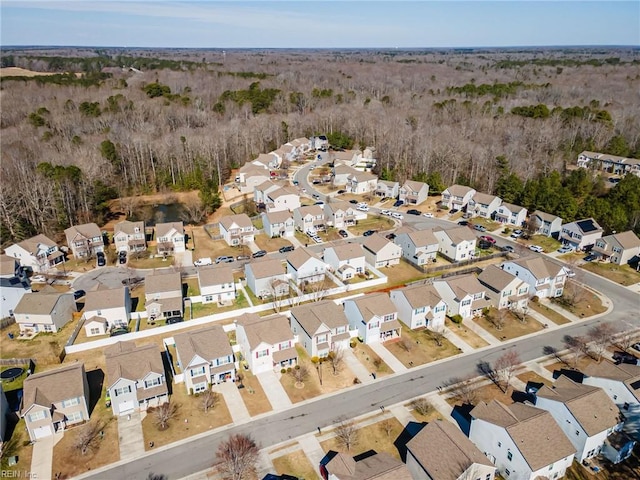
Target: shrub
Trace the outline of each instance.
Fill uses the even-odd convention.
[[[531,299],[532,302],[537,303],[539,302],[539,297],[537,296],[533,296]]]
[[[290,368],[289,366],[287,369],[287,372],[291,372],[292,370],[291,366]]]
[[[351,339],[349,344],[351,348],[355,348],[357,343],[355,339]]]
[[[282,374],[284,374],[288,371],[284,368],[282,368],[280,372]]]
[[[451,321],[457,324],[461,324],[463,320],[463,318],[458,314],[451,316]]]

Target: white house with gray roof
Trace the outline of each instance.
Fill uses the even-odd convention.
[[[494,219],[498,222],[506,225],[510,225],[520,227],[524,224],[527,216],[527,208],[509,203],[503,202],[497,209],[495,212]]]
[[[562,218],[537,210],[529,216],[529,221],[535,230],[536,234],[557,238],[561,231],[562,227]]]
[[[248,162],[240,168],[237,175],[236,174],[235,182],[242,194],[249,194],[254,192],[255,187],[269,180],[270,180],[270,173],[268,168],[261,164],[256,166],[254,163]]]
[[[266,235],[272,238],[279,237],[292,237],[295,233],[295,224],[293,214],[286,210],[275,212],[264,212],[261,214],[263,226]]]
[[[287,255],[287,272],[293,281],[298,285],[305,283],[315,283],[324,281],[327,268],[327,264],[319,258],[316,254],[304,247],[300,247]]]
[[[215,302],[219,304],[230,304],[236,299],[236,286],[233,274],[233,268],[224,266],[211,265],[202,267],[197,269],[198,281],[203,305],[204,304]]]
[[[14,309],[14,318],[20,329],[20,335],[28,335],[43,332],[55,333],[73,319],[73,313],[77,311],[76,303],[72,293],[66,293],[62,294],[54,291],[41,291],[36,293],[26,293],[21,299]]]
[[[363,245],[366,262],[376,268],[386,267],[399,264],[402,256],[402,248],[394,243],[390,241],[380,234],[376,233],[364,238]]]
[[[335,228],[340,229],[346,228],[355,225],[358,220],[362,220],[367,218],[367,212],[363,212],[358,210],[350,203],[342,201],[332,201],[329,203],[325,203],[323,208],[326,224]]]
[[[303,305],[292,308],[290,320],[292,331],[297,338],[297,342],[305,348],[310,357],[327,357],[330,352],[348,348],[350,339],[349,324],[342,307],[330,300]]]
[[[31,286],[22,266],[16,258],[2,254],[0,257],[0,318],[4,318],[12,316],[15,308],[25,294],[31,293]]]
[[[475,251],[477,238],[468,227],[461,226],[447,229],[435,228],[433,231],[434,236],[439,240],[438,252],[451,261],[456,262],[471,259]]]
[[[400,246],[402,250],[402,256],[408,261],[416,265],[424,265],[430,263],[435,262],[440,243],[431,229],[417,230],[408,228],[404,228],[400,231],[396,232],[396,236],[393,241],[395,244]]]
[[[324,262],[330,266],[337,277],[344,281],[366,272],[365,254],[362,245],[358,243],[344,243],[325,248],[323,256]]]
[[[309,231],[314,232],[318,230],[324,230],[326,222],[325,220],[323,208],[318,205],[312,205],[308,206],[304,206],[297,209],[293,212],[293,216],[296,229],[302,232],[307,232]]]
[[[519,278],[495,265],[489,265],[479,274],[478,279],[480,283],[487,287],[486,293],[490,300],[492,305],[499,310],[505,308],[521,310],[527,306],[529,297],[529,285]]]
[[[403,201],[405,205],[418,205],[424,202],[428,197],[429,187],[426,183],[410,180],[406,180],[399,190],[399,195],[398,199]]]
[[[299,192],[294,187],[286,186],[268,192],[265,197],[265,204],[267,212],[290,211],[292,212],[301,206]]]
[[[102,233],[98,226],[94,223],[76,225],[65,229],[65,235],[67,243],[75,258],[84,258],[94,256],[96,253],[104,251],[104,243]]]
[[[166,223],[158,223],[155,227],[155,233],[157,245],[157,253],[163,255],[172,255],[175,253],[181,253],[186,251],[186,245],[184,227],[183,222],[170,222]]]
[[[400,188],[399,182],[382,180],[379,179],[376,186],[375,195],[384,198],[397,198],[399,194]]]
[[[236,377],[235,360],[229,338],[221,325],[211,325],[206,327],[191,331],[174,335],[174,339],[177,357],[177,362],[182,372],[182,378],[189,394],[202,392],[208,389],[211,385],[229,381],[234,382]]]
[[[466,274],[433,281],[433,286],[447,305],[447,312],[449,316],[459,315],[464,319],[468,319],[481,314],[483,308],[490,306],[490,303],[486,295],[486,287],[480,283],[476,277],[472,274]]]
[[[366,344],[386,341],[394,339],[400,338],[401,334],[401,325],[397,318],[397,308],[386,293],[372,293],[353,299],[344,300],[344,312],[349,321],[351,330],[357,330],[359,338]]]
[[[65,261],[64,253],[59,248],[56,242],[41,234],[35,236],[12,245],[8,246],[5,250],[6,255],[17,259],[22,267],[29,268],[34,272],[43,273],[49,269]]]
[[[502,202],[501,198],[494,195],[487,194],[480,192],[476,192],[468,202],[467,213],[476,216],[489,219],[492,218],[495,213]]]
[[[147,313],[147,321],[152,322],[177,317],[182,317],[184,310],[182,286],[181,276],[180,272],[165,272],[157,270],[146,275],[145,280],[145,306]]]
[[[619,265],[624,265],[628,263],[633,259],[640,256],[640,239],[632,230],[624,232],[616,233],[597,239],[592,250],[598,256],[600,260],[605,261]]]
[[[132,222],[127,220],[117,223],[114,227],[114,235],[113,239],[117,252],[141,252],[146,250],[147,246],[145,232],[145,225],[143,221]]]
[[[411,329],[426,328],[435,331],[442,331],[444,327],[447,309],[447,305],[433,285],[419,283],[400,288],[389,291],[390,298],[398,312],[398,318]]]
[[[373,193],[376,189],[378,180],[377,176],[369,172],[360,172],[362,171],[357,171],[348,176],[346,187],[347,191],[354,194],[362,194]]]
[[[229,246],[244,245],[253,242],[255,238],[255,230],[251,220],[246,214],[242,213],[243,214],[230,215],[222,217],[219,222],[219,227],[220,233]]]
[[[576,250],[583,250],[588,247],[594,245],[597,240],[602,237],[604,230],[593,218],[587,218],[562,225],[562,227],[559,239],[563,244],[572,246]]]
[[[253,260],[245,264],[244,268],[244,272],[248,288],[259,298],[273,297],[280,298],[289,294],[289,280],[281,259],[262,258]]]
[[[85,299],[85,305],[83,315],[85,334],[89,337],[108,334],[113,328],[127,328],[131,317],[131,300],[129,288],[125,286],[113,289],[101,288],[87,292]]]
[[[470,187],[456,184],[445,189],[442,193],[442,197],[441,204],[447,208],[461,210],[465,208],[476,193],[476,190]]]
[[[620,156],[603,153],[587,151],[582,151],[578,157],[577,162],[578,167],[589,168],[619,175],[623,175],[627,173],[631,173],[640,177],[640,159],[629,158]]]
[[[537,256],[535,257],[526,257],[516,260],[504,262],[500,267],[505,271],[515,276],[524,282],[529,286],[529,297],[535,296],[542,298],[561,297],[566,279],[566,270],[561,266],[552,262],[544,257]]]

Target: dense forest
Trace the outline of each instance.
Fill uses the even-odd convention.
[[[52,76],[1,76],[1,169],[0,232],[3,244],[40,232],[53,235],[75,222],[102,221],[110,199],[138,194],[199,189],[206,209],[215,208],[219,186],[228,180],[232,169],[296,137],[327,133],[337,148],[375,146],[378,174],[383,178],[429,180],[434,191],[455,182],[569,219],[594,215],[607,230],[640,229],[640,177],[626,178],[611,190],[598,172],[572,169],[581,150],[589,150],[640,158],[640,51],[636,49],[596,49],[403,51],[189,50],[83,49],[6,49],[1,59],[3,67],[20,67]]]

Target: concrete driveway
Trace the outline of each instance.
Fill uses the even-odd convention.
[[[64,432],[59,432],[54,435],[42,438],[34,443],[31,465],[31,478],[45,479],[53,477],[52,464],[53,448],[58,441],[63,438]]]
[[[132,460],[144,455],[145,451],[144,438],[142,428],[142,415],[139,411],[128,415],[117,416],[120,454],[120,460]]]

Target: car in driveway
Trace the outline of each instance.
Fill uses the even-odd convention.
[[[395,207],[402,207],[400,206],[404,205],[404,201],[402,200],[398,200],[392,205]]]
[[[619,363],[638,365],[638,358],[634,355],[630,353],[621,351],[615,351],[613,354],[613,359],[616,364],[621,364]]]
[[[529,251],[530,250],[537,253],[543,253],[544,251],[544,250],[541,246],[535,245],[530,245],[529,247]]]
[[[376,230],[368,230],[363,233],[363,237],[364,235],[365,237],[373,235],[375,232],[376,234]]]
[[[392,211],[391,216],[396,219],[402,220],[404,217],[401,213],[397,212],[393,212]]]
[[[101,267],[106,265],[106,258],[104,253],[102,252],[97,252],[96,254],[97,262],[97,266]]]
[[[249,260],[252,258],[248,255],[238,255],[236,258],[237,261],[242,261]]]
[[[223,263],[230,263],[234,261],[234,257],[232,256],[220,256],[216,258],[215,262],[216,264]]]
[[[584,258],[584,261],[589,262],[590,262],[597,259],[599,257],[595,254],[592,254],[592,253],[588,255]]]
[[[564,270],[567,277],[571,278],[576,276],[576,273],[571,269],[567,267],[563,267]]]
[[[348,232],[346,230],[342,230],[342,229],[338,231],[338,234],[343,238],[347,238],[348,236]]]
[[[474,223],[473,228],[478,231],[485,232],[486,230],[486,229],[483,225],[475,224]]]
[[[416,209],[409,209],[407,212],[407,214],[413,215],[417,215],[418,216],[422,214],[422,212]]]
[[[387,216],[391,216],[391,215],[392,212],[389,210],[384,209],[386,210],[381,210],[380,214]]]
[[[491,243],[484,240],[480,240],[478,243],[478,247],[481,249],[486,250],[492,247],[492,245]]]
[[[125,250],[121,251],[120,251],[118,255],[118,260],[119,264],[126,264],[127,260],[127,251],[123,251]]]
[[[523,233],[522,230],[516,230],[509,236],[512,238],[516,238],[516,239],[522,236]]]
[[[631,348],[632,348],[640,352],[640,343],[636,343],[631,346]]]
[[[252,258],[257,258],[265,256],[268,253],[264,250],[261,250],[257,251],[252,254]]]
[[[184,318],[180,317],[171,317],[166,320],[166,324],[168,325],[182,322]]]
[[[427,218],[432,218],[434,217],[433,213],[429,212],[425,212],[421,214],[423,215],[422,216],[426,217]]]
[[[557,252],[562,254],[571,252],[575,249],[574,248],[568,245],[565,245],[563,246],[557,250]]]
[[[280,254],[281,253],[285,253],[288,252],[293,251],[295,247],[292,245],[287,245],[289,246],[284,246],[279,249]]]
[[[127,334],[129,333],[128,329],[124,327],[116,327],[110,331],[110,335],[111,337],[116,336]]]
[[[338,190],[337,193],[338,195],[346,193],[346,190],[342,189],[340,190]]]
[[[496,241],[493,237],[486,235],[482,235],[484,236],[480,236],[479,239],[487,242],[493,245],[494,243],[495,245]]]

